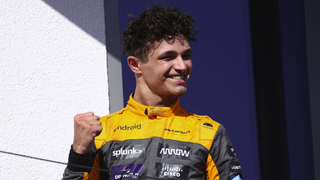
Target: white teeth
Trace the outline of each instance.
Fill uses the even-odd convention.
[[[173,79],[183,79],[185,77],[183,76],[172,76]]]

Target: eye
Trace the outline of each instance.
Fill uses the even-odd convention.
[[[175,57],[173,56],[166,56],[159,58],[162,60],[169,61],[175,59]]]
[[[187,55],[183,55],[182,58],[185,60],[190,60],[191,58],[191,54],[185,54]]]

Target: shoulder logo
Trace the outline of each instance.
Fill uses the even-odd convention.
[[[203,124],[205,126],[212,127],[214,126],[210,123],[207,123],[207,122]]]
[[[239,165],[231,165],[231,169],[234,170],[241,170],[241,166]]]
[[[212,129],[213,127],[214,126],[210,123],[207,122],[203,123],[203,127],[206,128]]]
[[[241,167],[240,163],[236,161],[232,161],[230,167],[230,171],[236,173],[241,173]]]

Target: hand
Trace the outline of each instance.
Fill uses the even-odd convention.
[[[96,136],[97,136],[101,133],[102,129],[101,122],[99,121],[100,117],[99,116],[95,116],[93,112],[86,112],[88,113],[79,114],[74,117],[74,137],[73,146],[72,146],[74,151],[79,154],[85,154],[89,152],[92,148],[94,144],[94,140]]]

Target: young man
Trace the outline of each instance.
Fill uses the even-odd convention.
[[[63,179],[88,179],[92,180],[105,179],[184,179],[206,179],[237,180],[242,179],[241,167],[224,127],[207,116],[196,115],[181,108],[178,97],[185,93],[192,68],[191,55],[192,51],[188,41],[195,41],[197,33],[193,18],[185,13],[180,12],[178,8],[168,8],[163,5],[154,5],[142,13],[139,19],[132,17],[128,22],[128,26],[122,35],[124,43],[122,52],[128,55],[127,61],[136,78],[136,89],[131,95],[125,108],[115,113],[102,117],[95,116],[92,112],[76,115],[74,120],[75,124],[74,142],[70,151],[69,160],[70,165],[66,168]],[[85,167],[72,166],[71,164],[77,164]]]

